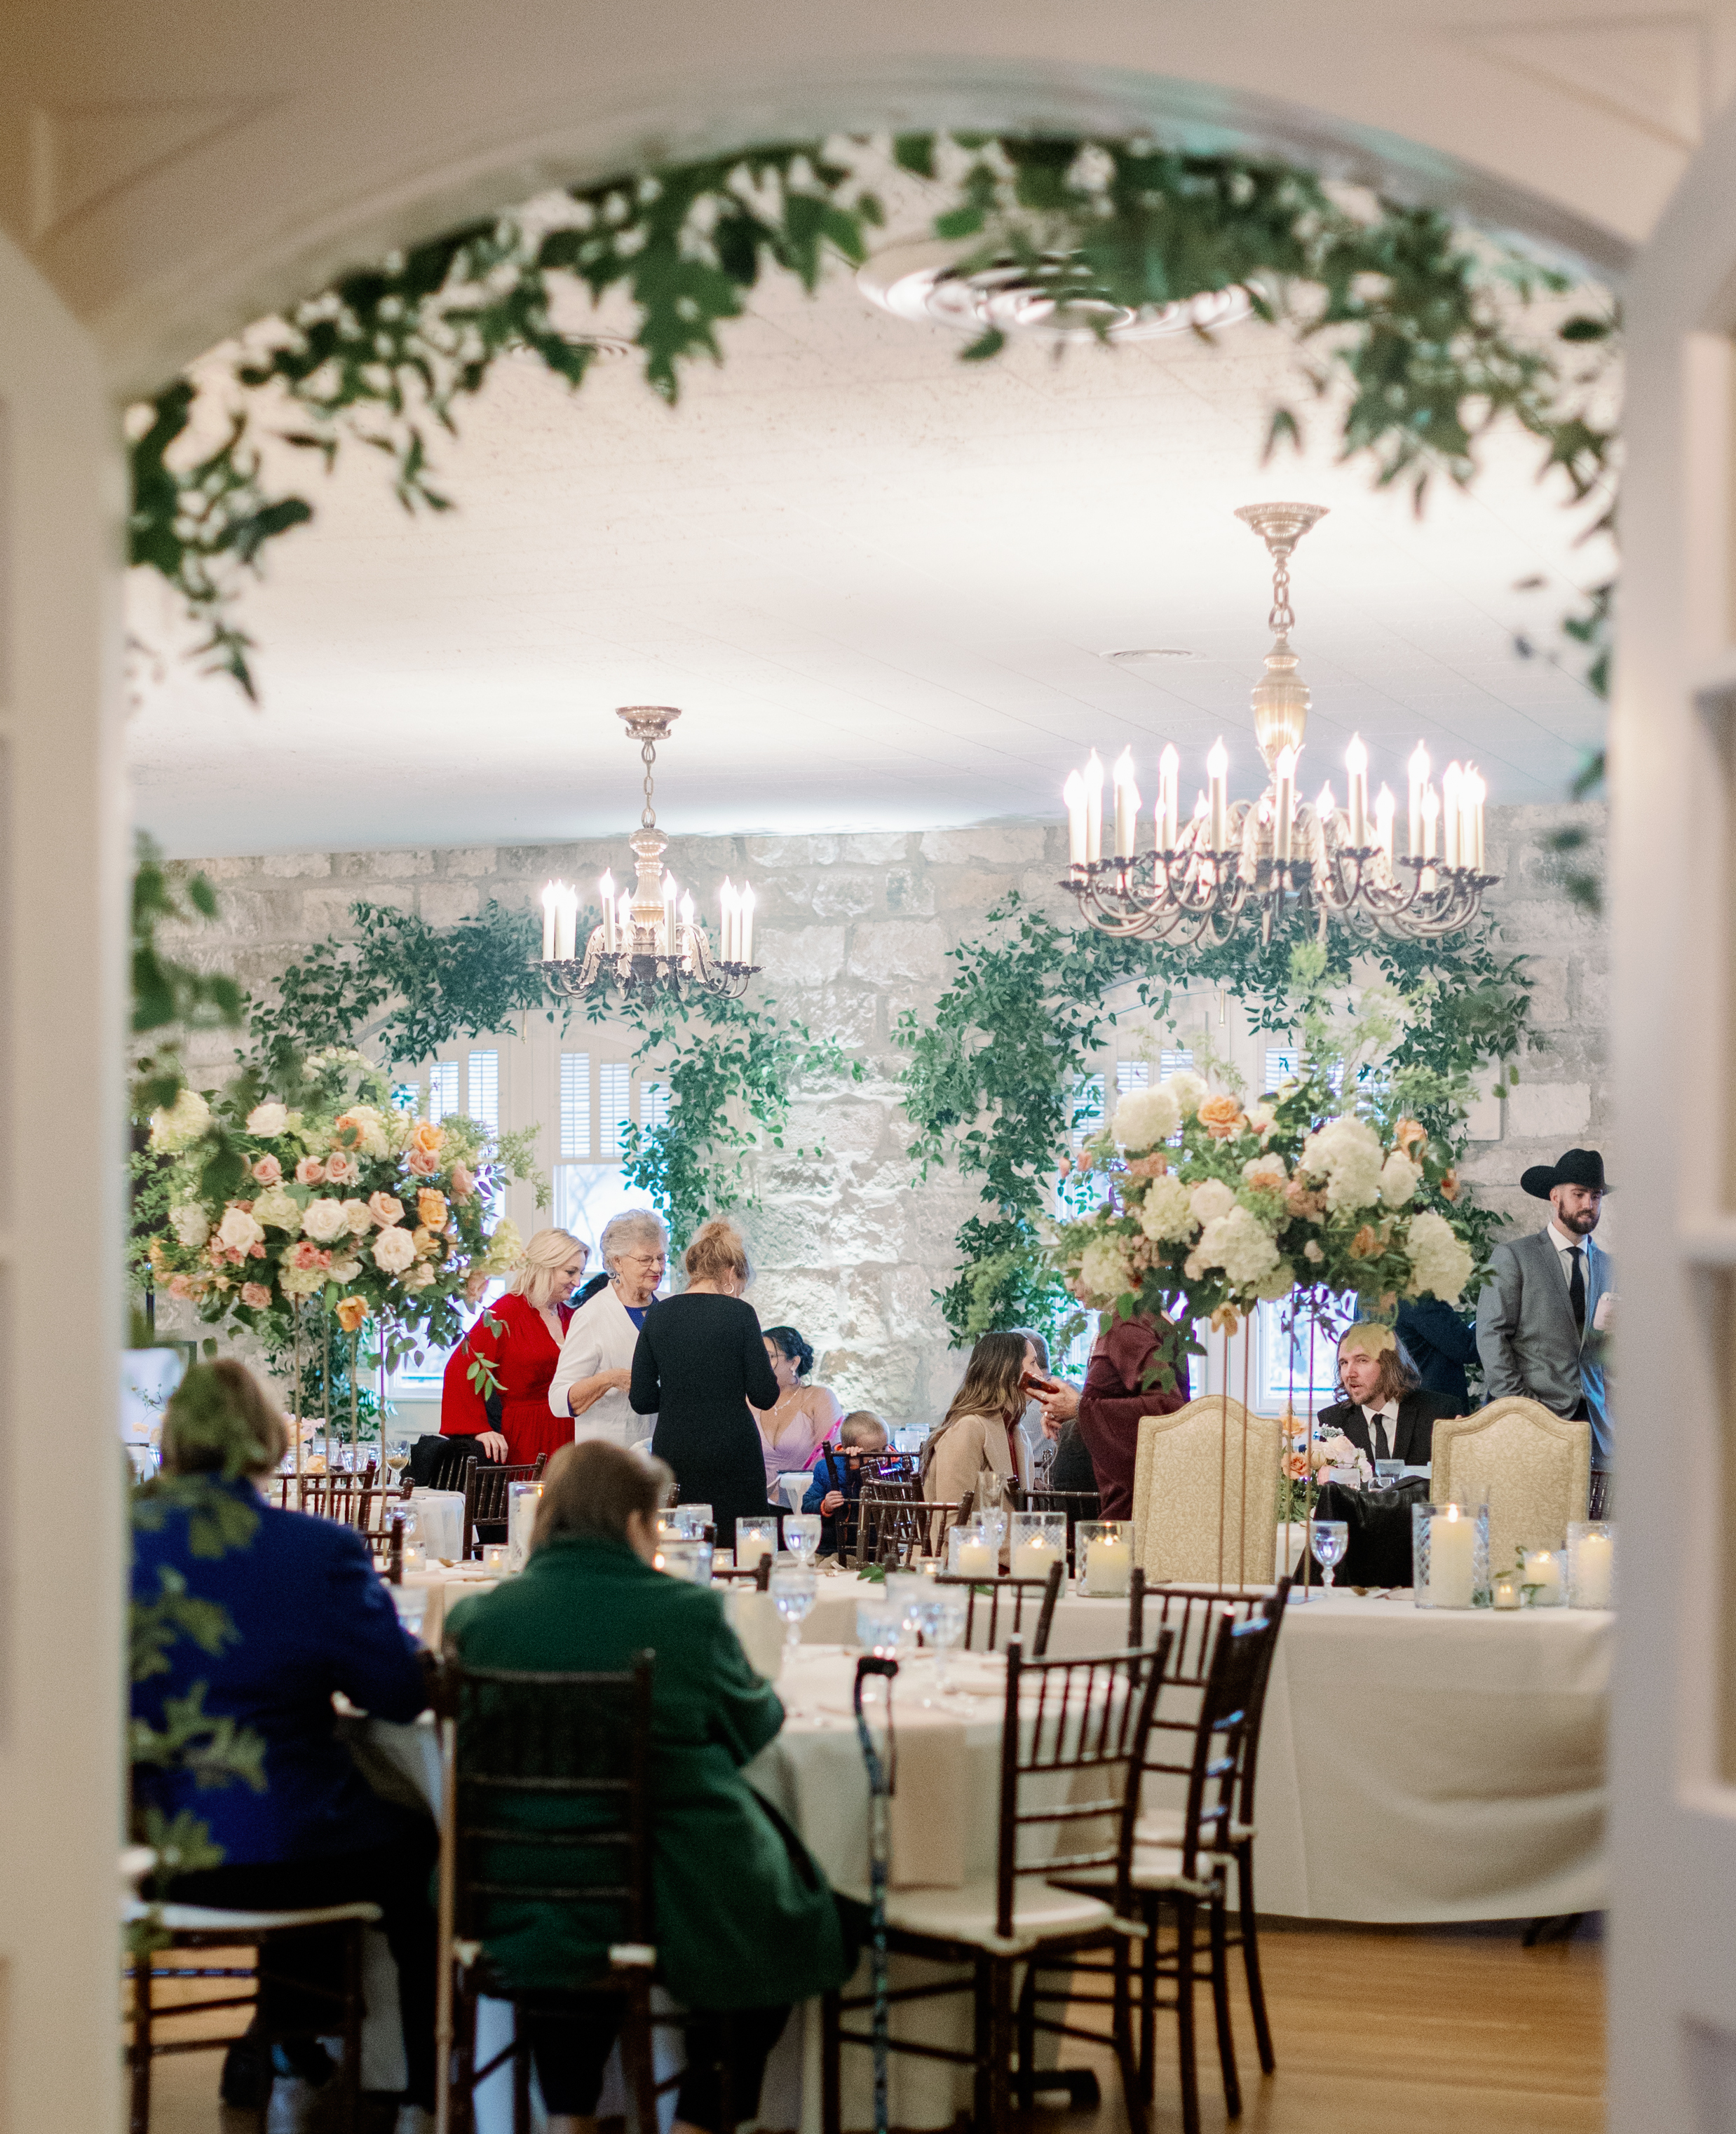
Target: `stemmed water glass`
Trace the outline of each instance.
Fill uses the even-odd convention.
[[[815,1607],[818,1585],[816,1574],[804,1564],[800,1566],[780,1565],[771,1572],[769,1589],[774,1606],[785,1627],[784,1668],[787,1673],[795,1658],[800,1641],[802,1625]]]
[[[822,1521],[818,1514],[785,1514],[782,1522],[783,1534],[786,1548],[797,1557],[803,1569],[811,1570],[818,1552],[822,1533]]]
[[[921,1700],[925,1707],[945,1704],[951,1690],[951,1657],[965,1634],[967,1619],[967,1602],[960,1590],[927,1581],[927,1590],[914,1602],[910,1613],[926,1644],[936,1652],[936,1697]]]
[[[1342,1560],[1347,1548],[1348,1522],[1333,1521],[1316,1521],[1311,1526],[1311,1549],[1323,1573],[1323,1592],[1329,1595],[1334,1586],[1334,1567]]]

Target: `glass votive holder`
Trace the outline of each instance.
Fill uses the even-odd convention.
[[[987,1523],[973,1523],[968,1526],[953,1526],[947,1533],[947,1567],[950,1575],[964,1577],[989,1579],[998,1575],[999,1566],[999,1538]]]
[[[406,1587],[400,1586],[389,1588],[399,1625],[413,1637],[420,1638],[427,1612],[429,1589],[425,1586]]]
[[[482,1552],[482,1562],[485,1569],[493,1572],[497,1576],[505,1575],[508,1567],[508,1547],[505,1544],[486,1544]]]
[[[1045,1579],[1053,1564],[1065,1562],[1066,1546],[1066,1519],[1065,1513],[1016,1511],[1011,1516],[1011,1572],[1015,1577]]]
[[[1525,1549],[1523,1569],[1520,1581],[1526,1605],[1534,1607],[1557,1607],[1567,1605],[1567,1561],[1565,1550],[1559,1548]]]
[[[428,1569],[427,1551],[420,1540],[407,1540],[402,1551],[401,1567],[404,1572],[421,1572]]]
[[[904,1633],[904,1610],[898,1603],[883,1594],[858,1602],[856,1610],[856,1634],[858,1648],[879,1658],[897,1658]]]
[[[666,1515],[675,1523],[675,1531],[692,1538],[701,1538],[704,1529],[713,1524],[713,1507],[708,1504],[683,1503],[670,1507]]]
[[[544,1486],[540,1481],[518,1481],[508,1485],[506,1567],[512,1572],[522,1572],[528,1562],[534,1524]]]
[[[1489,1587],[1487,1503],[1474,1505],[1455,1502],[1419,1503],[1412,1507],[1414,1602],[1419,1608],[1468,1609],[1476,1605],[1476,1596]]]
[[[1078,1521],[1075,1528],[1075,1562],[1078,1592],[1082,1597],[1110,1598],[1126,1596],[1129,1590],[1133,1562],[1131,1523],[1120,1521]]]
[[[773,1518],[757,1518],[736,1520],[734,1555],[736,1567],[742,1570],[755,1570],[762,1560],[776,1555],[777,1546],[777,1520]]]
[[[1520,1573],[1516,1571],[1497,1574],[1492,1581],[1491,1594],[1492,1605],[1495,1610],[1516,1610],[1521,1606],[1522,1595]]]
[[[710,1543],[685,1538],[665,1539],[657,1543],[653,1557],[653,1567],[690,1583],[708,1585],[712,1579],[714,1551]]]
[[[1576,1609],[1608,1610],[1613,1607],[1613,1567],[1614,1526],[1608,1521],[1571,1522],[1567,1528],[1568,1604]]]

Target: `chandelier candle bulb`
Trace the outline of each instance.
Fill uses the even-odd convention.
[[[727,876],[720,891],[721,921],[720,925],[720,960],[727,964],[735,960],[735,945],[739,921],[739,900],[732,883]]]
[[[1337,813],[1335,800],[1329,780],[1323,787],[1316,803],[1316,811],[1323,832]]]
[[[1133,858],[1135,851],[1137,816],[1140,800],[1129,750],[1124,750],[1115,765],[1114,783],[1115,857],[1123,862]]]
[[[1376,801],[1376,828],[1375,842],[1384,852],[1390,871],[1395,857],[1395,838],[1394,825],[1395,803],[1390,788],[1383,785]]]
[[[695,957],[694,931],[694,909],[690,892],[683,894],[679,909],[681,954],[684,960],[690,968]]]
[[[1361,850],[1367,846],[1367,752],[1358,735],[1354,736],[1344,756],[1347,775],[1347,815],[1349,842],[1352,849]]]
[[[1294,803],[1295,754],[1288,746],[1279,751],[1274,767],[1273,843],[1274,861],[1280,863],[1288,862],[1292,857],[1292,837]]]
[[[1209,839],[1211,849],[1216,852],[1228,848],[1227,752],[1220,737],[1208,756],[1207,763],[1210,796],[1209,809]]]
[[[1173,744],[1166,746],[1159,761],[1160,785],[1158,809],[1158,842],[1162,849],[1170,852],[1177,848],[1178,828],[1178,756]]]
[[[741,896],[739,914],[738,960],[744,964],[751,964],[752,960],[754,916],[756,900],[751,885],[744,885]]]
[[[1487,788],[1479,774],[1473,768],[1467,771],[1463,789],[1468,828],[1468,843],[1463,862],[1481,875],[1484,867],[1484,808]]]
[[[1420,857],[1432,862],[1436,855],[1437,836],[1440,811],[1439,794],[1431,783],[1424,789],[1421,801],[1421,815],[1422,827]]]
[[[607,870],[598,883],[602,912],[605,954],[612,955],[617,952],[617,918],[614,886],[611,872]]]
[[[1421,857],[1423,794],[1429,782],[1430,760],[1425,746],[1419,743],[1408,765],[1409,781],[1409,806],[1407,857]]]
[[[631,952],[636,952],[637,944],[635,925],[632,915],[631,895],[624,890],[619,895],[617,910],[617,934],[623,945]]]
[[[1102,857],[1102,825],[1104,770],[1097,753],[1092,750],[1084,775],[1087,862],[1093,865],[1099,863]]]
[[[562,886],[556,882],[550,882],[543,891],[544,924],[542,949],[542,960],[546,962],[555,959],[556,930],[556,913]]]
[[[1461,854],[1463,820],[1462,799],[1463,773],[1457,760],[1449,762],[1443,778],[1442,852],[1444,864],[1448,870],[1462,865]]]
[[[565,961],[572,959],[576,954],[578,892],[563,884],[557,886],[555,941],[556,960]]]
[[[1086,804],[1084,782],[1076,770],[1069,774],[1063,788],[1063,797],[1068,814],[1070,863],[1074,867],[1084,867],[1086,860]]]
[[[679,911],[677,886],[673,876],[665,871],[663,879],[665,954],[667,958],[673,958],[677,955],[679,944],[678,925]]]

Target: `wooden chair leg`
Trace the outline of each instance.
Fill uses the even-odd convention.
[[[343,2063],[340,2076],[344,2083],[343,2102],[345,2124],[351,2134],[360,2134],[362,2033],[365,2012],[364,1983],[365,1928],[360,1922],[351,1922],[346,1931]]]
[[[1139,2064],[1134,2050],[1132,2010],[1133,1971],[1130,1949],[1126,1937],[1118,1936],[1114,1948],[1112,2030],[1130,2134],[1147,2134],[1148,2119],[1147,2077]],[[1154,1939],[1154,1928],[1147,1939]]]
[[[1183,2134],[1199,2134],[1200,2122],[1197,2088],[1197,2048],[1194,2003],[1194,1942],[1196,1929],[1197,1900],[1184,1895],[1175,1899],[1177,1942],[1177,1980],[1179,2074],[1181,2082]]]
[[[129,2050],[131,2069],[129,2134],[149,2134],[151,2102],[151,2064],[152,2039],[152,2015],[153,1957],[151,1950],[141,1948],[134,1958],[132,2032]]]
[[[650,1980],[641,1976],[631,1989],[627,2003],[627,2020],[621,2041],[624,2076],[634,2115],[633,2134],[659,2134]]]
[[[1018,2069],[1017,2098],[1018,2110],[1028,2113],[1035,2108],[1034,2070],[1036,1996],[1039,1966],[1035,1958],[1028,1964],[1023,1987],[1018,2001],[1017,2036]]]
[[[990,2134],[993,2127],[991,2069],[992,2038],[992,1963],[985,1956],[975,1958],[973,1999],[974,2069],[973,2112],[973,2134]]]
[[[1233,2120],[1241,2115],[1241,2101],[1231,2021],[1228,1980],[1227,1909],[1221,1890],[1210,1905],[1211,1961],[1215,2021],[1227,2116]]]
[[[1014,2031],[1012,1987],[1013,1970],[1011,1962],[994,1958],[990,1964],[990,2052],[989,2074],[989,2088],[987,2134],[1007,2134],[1010,2119],[1011,2091],[1011,2062]]]
[[[513,2100],[513,2134],[531,2134],[530,2041],[521,2022],[518,2003],[512,2003],[512,2018],[514,2030],[511,2064]]]
[[[822,2134],[842,2134],[840,2042],[839,2035],[842,2016],[841,1996],[835,1992],[824,1995],[822,2004],[821,2075],[822,2085]],[[655,2119],[646,2134],[657,2134]]]
[[[474,2078],[477,2011],[477,1996],[467,1970],[455,1982],[455,2037],[452,2067],[436,2075],[450,2082],[452,2103],[449,2118],[453,2134],[473,2134],[475,2124]]]
[[[1236,1850],[1240,1924],[1244,1967],[1260,2067],[1264,2074],[1275,2072],[1275,2057],[1263,1987],[1253,1883],[1253,1842],[1246,1839]]]
[[[1156,2021],[1158,1987],[1159,1934],[1162,1906],[1155,1899],[1148,1898],[1144,1905],[1144,1918],[1147,1930],[1141,1960],[1139,2063],[1143,2087],[1142,2094],[1148,2103],[1155,2096]]]

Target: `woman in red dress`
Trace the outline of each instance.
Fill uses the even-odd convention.
[[[481,1456],[514,1465],[527,1464],[573,1440],[573,1418],[555,1417],[548,1396],[571,1312],[568,1300],[583,1273],[589,1248],[562,1229],[548,1228],[533,1234],[505,1295],[483,1310],[465,1340],[454,1350],[444,1373],[440,1433],[476,1438]],[[496,1392],[500,1398],[498,1428],[491,1421],[486,1398]]]

